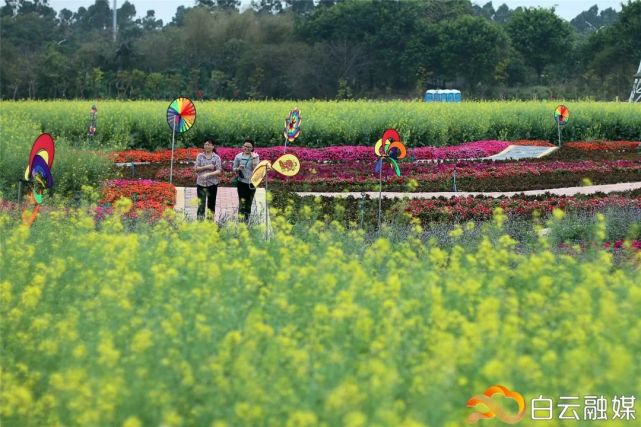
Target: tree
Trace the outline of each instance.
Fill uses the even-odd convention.
[[[481,17],[463,16],[455,20],[443,22],[438,30],[439,38],[437,58],[443,66],[443,71],[450,81],[457,77],[462,77],[468,90],[473,90],[480,83],[491,83],[495,78],[498,64],[505,59],[505,54],[509,45],[508,38],[501,28]]]
[[[172,20],[171,24],[177,26],[182,26],[184,25],[184,21],[186,14],[193,8],[187,8],[184,6],[179,6],[177,9],[175,14]]]
[[[163,21],[160,19],[156,19],[154,10],[148,10],[145,17],[141,21],[143,31],[146,32],[155,31],[161,29],[163,26]]]
[[[280,13],[284,8],[282,0],[251,0],[251,8],[260,14],[269,14]]]
[[[512,14],[513,13],[505,3],[504,3],[498,8],[497,8],[492,19],[496,22],[500,24],[505,24],[509,18]]]
[[[538,8],[528,8],[523,10],[517,10],[509,19],[506,29],[516,50],[522,54],[526,63],[534,69],[540,78],[546,66],[560,62],[568,49],[572,49],[571,31],[568,24],[556,15],[553,10]]]
[[[475,3],[472,7],[475,15],[478,16],[485,18],[492,21],[495,14],[495,11],[491,1],[483,5],[482,7],[476,4]]]
[[[216,8],[225,11],[238,11],[240,6],[241,6],[241,1],[239,0],[216,0]]]
[[[637,69],[641,47],[641,2],[637,1],[622,5],[622,9],[619,15],[619,19],[614,25],[593,33],[582,51],[581,56],[584,60],[586,68],[585,78],[589,81],[594,78],[593,87],[599,87],[604,98],[611,98],[615,95],[625,99],[629,94],[631,77]],[[631,52],[637,52],[637,56],[630,55]]]
[[[604,27],[614,24],[618,18],[617,12],[611,8],[604,10],[599,14],[599,9],[597,5],[594,5],[587,10],[582,12],[569,22],[578,31],[584,33],[590,33],[595,32]]]
[[[313,11],[314,7],[314,0],[285,0],[286,5],[285,9],[294,13],[298,15],[307,15]]]

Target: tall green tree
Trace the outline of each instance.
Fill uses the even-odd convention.
[[[463,78],[467,90],[474,90],[479,83],[489,85],[494,83],[498,64],[505,59],[509,44],[508,38],[504,31],[498,26],[481,17],[463,16],[458,19],[441,24],[439,28],[438,50],[437,57],[443,67],[442,71],[451,80],[459,77]]]
[[[557,16],[552,9],[528,8],[516,12],[509,18],[506,29],[516,50],[522,54],[525,62],[535,70],[538,76],[542,75],[545,67],[562,61],[568,50],[573,49],[573,41],[571,37],[571,31],[568,23]]]

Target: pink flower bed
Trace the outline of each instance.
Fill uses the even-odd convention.
[[[426,147],[408,148],[408,158],[421,160],[444,159],[463,159],[487,157],[499,153],[509,146],[511,142],[490,140],[467,143],[456,146],[436,147]],[[371,161],[375,160],[374,146],[340,146],[320,148],[309,148],[297,146],[287,146],[287,152],[296,155],[301,161],[322,162],[348,162]],[[129,150],[114,153],[114,162],[142,162],[159,163],[171,161],[171,151],[167,150],[156,152],[150,152],[139,150]],[[193,161],[203,149],[195,147],[193,148],[182,148],[175,150],[174,161]],[[286,152],[284,146],[256,148],[256,151],[262,159],[274,160]],[[218,147],[216,151],[223,161],[231,161],[241,150],[235,147]]]

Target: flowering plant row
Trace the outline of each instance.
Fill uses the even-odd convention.
[[[565,143],[564,147],[578,150],[589,151],[634,151],[640,149],[641,142],[637,141],[574,141]]]
[[[612,207],[621,208],[634,207],[641,208],[641,196],[633,197],[626,197],[619,195],[613,195],[589,197],[578,197],[545,195],[545,197],[537,197],[517,196],[509,198],[469,197],[461,197],[425,199],[414,199],[409,201],[406,208],[407,212],[416,217],[420,218],[422,222],[456,220],[464,221],[471,220],[486,220],[491,218],[496,208],[502,208],[504,213],[508,216],[530,218],[536,211],[541,215],[549,215],[555,209],[560,209],[564,211],[598,211]]]
[[[408,148],[408,155],[410,159],[424,160],[439,159],[463,159],[487,157],[499,153],[512,143],[505,141],[489,140],[466,143],[458,146]],[[374,148],[370,146],[337,146],[322,148],[309,148],[297,146],[289,146],[286,151],[295,155],[302,161],[329,162],[341,162],[370,161],[375,160]],[[159,163],[171,161],[171,150],[152,152],[139,150],[116,151],[113,156],[115,162],[142,162]],[[174,161],[193,161],[203,149],[197,147],[176,149],[174,153]],[[285,152],[285,147],[281,146],[271,147],[255,148],[261,159],[269,159],[274,160]],[[241,151],[236,147],[218,147],[216,151],[223,161],[231,161]]]
[[[102,188],[102,196],[99,204],[107,204],[111,205],[121,198],[128,198],[132,200],[133,204],[133,208],[131,214],[135,215],[137,210],[141,210],[150,212],[152,216],[158,216],[162,214],[165,209],[174,207],[175,201],[175,187],[168,183],[149,180],[135,180],[118,179],[105,181]]]
[[[420,191],[450,191],[455,171],[459,191],[513,191],[581,185],[583,178],[588,178],[596,183],[611,183],[641,180],[641,160],[579,161],[538,161],[496,162],[490,161],[442,163],[437,164],[401,162],[402,177],[396,177],[388,166],[384,170],[385,189],[389,191],[405,190]],[[378,178],[373,172],[373,162],[345,164],[327,164],[303,161],[298,175],[290,178],[273,173],[269,175],[269,180],[281,188],[296,191],[359,191],[372,188],[378,185]],[[174,167],[174,178],[177,185],[194,186],[195,176],[192,167]],[[139,172],[147,174],[155,179],[168,179],[170,168],[152,169],[139,168]],[[225,172],[221,178],[221,185],[227,185],[233,176],[229,162],[224,162],[223,167]]]

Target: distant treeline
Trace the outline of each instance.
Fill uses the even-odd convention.
[[[466,98],[506,99],[592,98],[602,100],[627,99],[641,55],[641,0],[624,2],[619,13],[610,8],[600,11],[595,5],[568,22],[558,17],[553,9],[500,7],[474,5],[468,0],[254,0],[251,8],[241,13],[239,0],[197,0],[194,7],[179,7],[170,23],[162,23],[150,9],[142,19],[136,19],[135,6],[125,1],[117,11],[117,38],[113,41],[112,14],[108,0],[97,0],[91,7],[56,12],[45,0],[6,0],[0,11],[0,98],[5,99],[101,98],[164,99],[184,95],[200,99],[291,99],[416,98],[429,88],[461,88]]]

